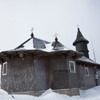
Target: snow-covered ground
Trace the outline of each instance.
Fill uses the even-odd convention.
[[[27,95],[10,95],[6,92],[4,90],[0,89],[0,100],[100,100],[100,86],[99,86],[86,90],[80,90],[80,96],[71,96],[71,97],[67,95],[59,94],[54,92],[53,93],[51,89],[49,89],[46,91],[40,96],[39,97]]]

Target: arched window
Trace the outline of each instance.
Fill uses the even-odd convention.
[[[5,75],[7,75],[7,62],[4,62],[3,64],[2,73],[3,77]]]
[[[88,76],[89,76],[89,71],[88,67],[85,67],[85,75]]]
[[[75,62],[73,61],[69,61],[69,68],[71,73],[76,73]]]

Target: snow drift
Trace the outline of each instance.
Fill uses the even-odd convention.
[[[39,97],[27,95],[17,95],[19,94],[15,95],[10,95],[5,91],[1,89],[0,90],[0,100],[85,100],[83,99],[88,100],[100,100],[100,86],[99,86],[86,90],[80,90],[80,96],[71,96],[71,97],[67,95],[59,94],[54,92],[50,89],[47,90],[40,96]]]

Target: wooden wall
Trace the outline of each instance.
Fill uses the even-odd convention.
[[[51,73],[52,77],[51,76],[52,81],[51,84],[52,82],[52,88],[55,89],[60,89],[73,88],[77,88],[78,87],[77,72],[77,65],[76,68],[76,73],[70,73],[69,66],[69,61],[74,61],[75,59],[74,60],[68,57],[66,56],[68,55],[53,55],[55,56],[51,56],[50,61],[50,66],[52,69],[52,75]]]
[[[76,73],[70,73],[69,66],[69,61],[75,61],[75,59],[73,59],[65,54],[53,54],[51,55],[41,56],[33,55],[29,55],[25,56],[22,58],[18,56],[17,56],[13,58],[9,58],[11,59],[7,60],[8,64],[7,70],[7,74],[6,76],[2,76],[1,81],[2,79],[2,88],[10,93],[11,92],[17,92],[34,91],[40,91],[45,90],[49,88],[56,89],[76,88],[87,88],[95,86],[95,79],[94,66],[87,66],[89,69],[90,74],[89,76],[85,76],[84,71],[85,64],[84,66],[81,64],[75,63],[76,67]]]
[[[19,92],[28,91],[38,91],[42,90],[47,89],[47,77],[46,72],[47,74],[46,69],[46,60],[43,60],[46,58],[33,57],[35,56],[31,57],[33,56],[27,56],[23,58],[23,59],[19,57],[14,58],[16,59],[11,59],[8,61],[7,74],[6,76],[2,76],[2,88],[9,92],[17,92],[21,91]]]
[[[78,77],[79,81],[78,79],[79,83],[79,88],[84,89],[86,89],[96,86],[95,77],[95,67],[93,66],[83,64],[79,64],[77,65],[79,70],[78,71]],[[89,76],[86,76],[85,71],[85,67],[88,67],[89,71]]]

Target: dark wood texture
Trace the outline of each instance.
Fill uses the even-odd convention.
[[[7,70],[7,75],[1,77],[2,84],[1,85],[2,88],[10,93],[13,92],[17,92],[34,91],[40,91],[45,90],[49,88],[56,89],[60,89],[75,88],[79,88],[84,89],[92,87],[96,85],[95,80],[95,66],[83,63],[77,63],[75,57],[71,56],[71,54],[61,53],[56,53],[45,55],[37,55],[33,53],[31,54],[26,53],[28,54],[26,56],[24,53],[23,57],[21,57],[18,55],[8,58],[10,59],[5,59],[4,62],[7,62],[8,65]],[[71,73],[69,67],[69,61],[74,61],[75,63],[75,65],[76,73]],[[84,70],[85,72],[85,67],[88,67],[89,69],[89,76],[86,76]],[[99,80],[98,82],[100,83]]]

